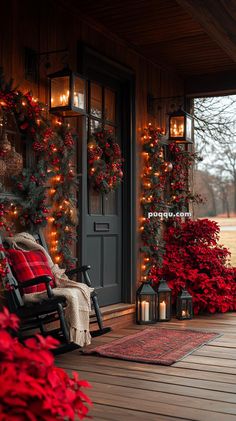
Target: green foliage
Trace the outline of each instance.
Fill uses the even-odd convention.
[[[45,168],[45,162],[41,160],[37,162],[35,169],[29,168],[24,168],[22,172],[18,177],[14,177],[15,184],[14,189],[14,193],[21,196],[20,205],[19,216],[19,220],[22,226],[27,228],[31,232],[37,231],[39,227],[44,227],[47,223],[47,215],[49,212],[48,207],[46,207],[46,195],[47,189],[46,182],[48,178],[47,176],[47,172]]]
[[[188,211],[189,203],[202,201],[199,195],[195,195],[190,191],[189,184],[189,172],[195,161],[199,159],[198,155],[187,150],[182,146],[172,143],[165,146],[169,161],[165,161],[163,149],[162,134],[160,130],[149,125],[145,130],[142,138],[143,144],[144,168],[142,179],[142,196],[141,200],[143,211],[143,222],[141,228],[141,235],[143,243],[141,250],[144,254],[144,263],[142,266],[142,280],[152,279],[151,274],[156,267],[161,267],[166,247],[163,237],[164,226],[163,222],[174,223],[175,213]],[[174,217],[166,219],[162,217],[163,213],[170,213]]]
[[[13,177],[13,190],[18,198],[15,203],[18,213],[18,220],[24,229],[33,232],[47,225],[50,211],[54,221],[54,227],[57,231],[57,240],[58,244],[56,252],[58,264],[70,265],[74,262],[70,246],[75,238],[73,231],[78,221],[74,214],[76,210],[76,200],[75,191],[77,187],[77,177],[71,166],[74,141],[71,133],[67,126],[60,122],[56,127],[52,126],[50,120],[46,118],[43,104],[39,103],[30,93],[23,94],[20,90],[12,89],[12,81],[6,83],[0,69],[0,98],[3,111],[10,112],[14,114],[18,129],[23,143],[29,144],[35,154],[35,162],[31,167],[24,168],[20,175]],[[48,197],[48,192],[52,184],[56,193]],[[55,177],[60,179],[58,183],[52,183]],[[58,210],[62,209],[63,215],[58,214]],[[11,213],[11,204],[7,208]],[[73,206],[73,216],[70,211]],[[5,204],[1,202],[5,208]]]

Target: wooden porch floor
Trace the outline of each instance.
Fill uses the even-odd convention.
[[[91,413],[95,421],[103,421],[107,420],[118,421],[142,420],[169,421],[191,420],[208,421],[236,421],[236,313],[230,313],[199,317],[187,322],[179,321],[174,319],[163,327],[183,329],[187,328],[200,329],[222,333],[222,336],[188,356],[183,360],[169,367],[163,366],[144,364],[100,357],[80,355],[78,350],[56,357],[57,364],[70,372],[70,370],[78,371],[81,377],[91,382],[92,386],[89,395],[95,404]],[[132,333],[145,327],[135,325],[131,325],[126,328],[117,330],[101,337],[93,339],[93,345],[101,344]]]

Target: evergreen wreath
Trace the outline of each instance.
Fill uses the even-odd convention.
[[[97,191],[106,194],[117,189],[120,185],[123,179],[122,164],[123,161],[120,147],[110,130],[101,130],[96,132],[92,135],[88,144],[88,174],[90,185]]]

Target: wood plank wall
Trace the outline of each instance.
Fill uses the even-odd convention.
[[[0,50],[0,65],[3,66],[6,78],[13,77],[16,85],[22,90],[31,90],[34,96],[47,103],[48,99],[48,85],[47,74],[62,68],[61,54],[50,57],[52,66],[49,70],[45,69],[45,61],[43,56],[39,64],[40,76],[39,84],[33,84],[26,81],[24,77],[24,47],[29,47],[39,52],[69,48],[69,63],[72,69],[76,69],[77,61],[77,43],[81,41],[108,57],[117,61],[134,70],[136,85],[136,139],[139,152],[141,148],[141,135],[143,127],[150,121],[161,126],[165,127],[166,113],[165,108],[158,112],[156,118],[147,115],[147,94],[150,93],[157,97],[162,96],[181,95],[183,91],[182,81],[172,73],[153,64],[151,58],[147,59],[140,55],[124,42],[101,28],[96,23],[92,24],[86,19],[61,5],[60,1],[50,0],[33,1],[29,0],[2,0],[1,5]],[[137,155],[137,221],[139,220],[140,212],[139,194],[140,190],[140,175],[142,171],[142,162],[138,153]],[[138,262],[137,271],[137,277],[139,280],[140,270],[140,262]],[[139,246],[139,235],[137,229],[137,249]]]

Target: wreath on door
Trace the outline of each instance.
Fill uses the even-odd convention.
[[[123,177],[122,165],[123,161],[122,155],[120,147],[111,131],[109,130],[101,130],[92,135],[88,144],[88,174],[90,185],[97,191],[106,194],[117,189],[121,184]]]

